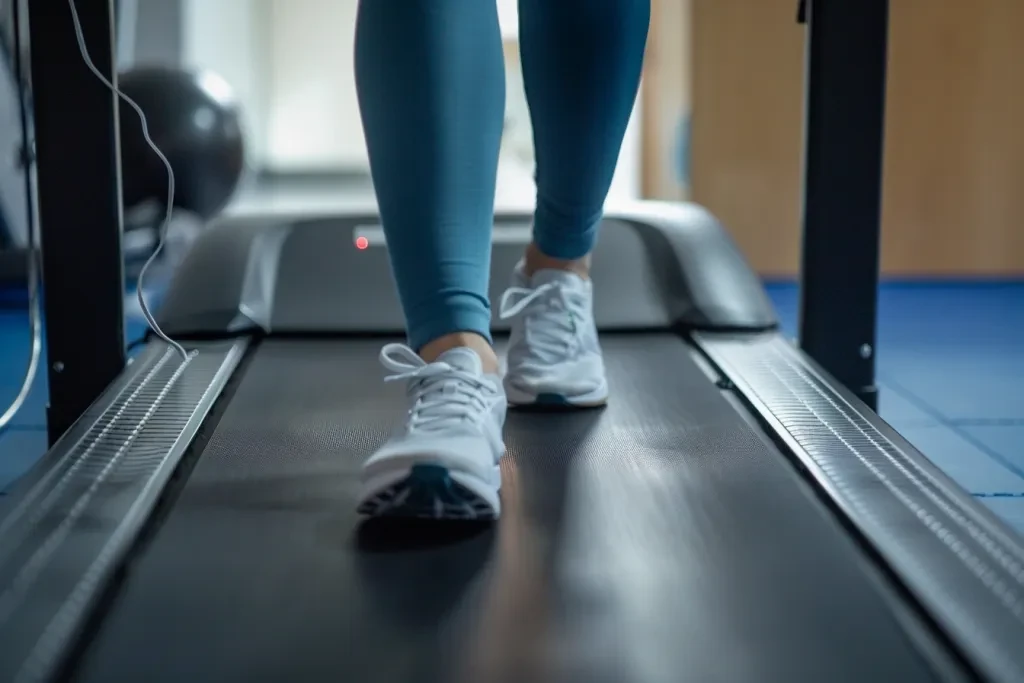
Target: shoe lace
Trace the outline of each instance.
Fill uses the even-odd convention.
[[[471,373],[441,361],[428,363],[406,345],[394,343],[384,346],[379,358],[384,367],[394,373],[385,377],[385,382],[408,381],[407,391],[410,401],[408,426],[410,430],[436,431],[451,427],[455,423],[480,421],[488,406],[488,395],[493,390],[478,377]]]
[[[544,284],[536,288],[511,287],[503,294],[499,308],[499,317],[503,320],[525,315],[524,330],[530,351],[542,358],[554,361],[564,358],[566,353],[573,354],[580,348],[583,330],[579,322],[583,317],[585,307],[584,296],[560,283],[554,282]]]

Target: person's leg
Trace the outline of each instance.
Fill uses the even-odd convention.
[[[497,14],[492,2],[473,0],[361,0],[356,25],[355,65],[357,90],[372,175],[393,270],[406,318],[410,345],[429,361],[453,345],[469,345],[490,356],[489,340],[490,310],[487,298],[496,171],[503,124],[505,95],[504,68]]]
[[[502,47],[495,2],[475,0],[361,0],[357,19],[355,61],[357,90],[373,179],[392,267],[407,323],[409,347],[388,344],[380,355],[385,366],[408,383],[410,406],[406,425],[365,464],[360,509],[367,514],[397,514],[436,517],[473,517],[497,515],[499,478],[497,462],[504,448],[500,438],[506,402],[497,373],[497,360],[490,345],[488,287],[497,160],[503,124],[505,91]]]
[[[505,387],[512,404],[547,402],[584,406],[600,405],[606,400],[608,391],[593,323],[588,256],[596,241],[597,231],[639,85],[650,17],[650,0],[519,0],[519,35],[525,88],[531,114],[536,154],[537,203],[532,243],[513,277],[513,286],[503,303],[504,315],[514,318]]]

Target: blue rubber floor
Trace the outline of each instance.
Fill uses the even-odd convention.
[[[1010,524],[1024,532],[1024,344],[1024,282],[1019,283],[929,284],[883,284],[880,295],[878,373],[880,389],[880,413],[931,459]],[[0,493],[45,451],[45,377],[38,378],[29,400],[10,429],[0,435]],[[22,310],[0,310],[0,404],[6,405],[19,388],[29,349],[27,317]],[[793,284],[769,284],[769,291],[790,334],[796,332],[797,290]],[[129,315],[128,339],[138,338],[145,328],[137,315]]]

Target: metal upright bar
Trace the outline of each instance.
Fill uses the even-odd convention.
[[[48,429],[51,444],[60,437],[123,369],[126,361],[124,334],[121,180],[117,97],[87,68],[79,48],[68,0],[29,3],[29,30],[37,176],[49,390]],[[116,85],[114,65],[114,0],[74,0],[89,54],[98,70]]]
[[[803,350],[871,407],[877,410],[877,389],[875,385],[876,330],[888,28],[888,0],[807,0],[804,8],[807,27],[806,99],[800,340]]]

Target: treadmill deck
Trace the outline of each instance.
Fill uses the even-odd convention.
[[[776,448],[736,410],[696,364],[691,348],[672,335],[604,335],[603,341],[613,395],[605,410],[565,414],[511,413],[507,425],[502,518],[498,526],[361,524],[353,509],[361,463],[386,437],[400,409],[403,388],[380,382],[379,341],[268,340],[256,349],[193,470],[149,540],[142,545],[77,664],[76,681],[214,682],[301,681],[531,683],[773,681],[777,682],[944,681],[933,667],[931,640]]]

